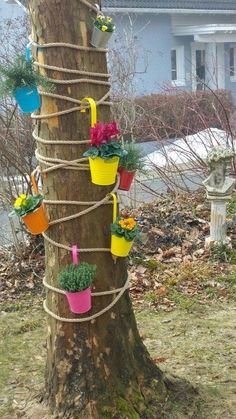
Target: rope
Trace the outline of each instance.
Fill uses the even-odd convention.
[[[111,198],[110,197],[109,195],[97,202],[88,208],[80,212],[70,216],[61,218],[57,220],[55,220],[49,223],[49,226],[68,221],[73,219],[78,218],[94,210],[102,205]],[[119,182],[119,178],[118,181],[115,187],[112,192],[113,193],[116,191],[119,185],[118,182]],[[67,203],[71,204],[71,201],[67,201]]]
[[[83,141],[77,140],[79,141],[73,141],[69,140],[63,141],[56,140],[58,141],[46,140],[38,136],[34,130],[32,134],[34,139],[39,142],[44,144],[57,145],[74,145],[83,144],[87,144],[90,142],[87,140]]]
[[[54,98],[57,98],[62,100],[66,100],[66,101],[78,104],[82,104],[82,101],[66,96],[64,96],[49,92],[40,91],[40,93],[42,96],[46,96]],[[112,104],[112,102],[108,102],[104,100],[104,96],[101,100],[102,100],[102,104],[107,106],[111,106]],[[89,106],[84,106],[83,109],[89,108]],[[99,101],[96,103],[99,104],[100,104]],[[81,110],[83,108],[81,108],[77,110]]]
[[[44,300],[43,305],[45,311],[52,317],[57,320],[62,322],[75,323],[80,323],[84,322],[91,321],[102,315],[111,309],[118,302],[130,285],[129,282],[129,278],[127,278],[127,280],[125,284],[121,289],[118,294],[115,298],[110,304],[100,311],[90,316],[82,318],[73,318],[75,319],[61,317],[58,315],[52,312],[47,306],[46,300]],[[106,294],[100,293],[104,295]],[[119,290],[114,290],[117,291]]]
[[[71,251],[72,249],[73,248],[68,246],[57,242],[47,236],[46,233],[43,233],[43,236],[48,242],[56,247],[66,250]],[[80,247],[80,252],[83,253],[101,252],[110,252],[110,248],[93,248],[81,249]]]
[[[42,63],[36,62],[34,62],[34,65],[39,66],[37,67],[51,70],[54,70],[66,73],[76,74],[83,75],[91,76],[105,78],[110,78],[110,74],[105,73],[89,72],[80,70],[72,69],[68,69],[61,67],[54,66],[48,65]]]
[[[90,3],[88,2],[90,1],[84,0],[80,0],[80,2],[87,6],[89,9],[96,11],[97,14],[99,10],[96,6],[95,6]]]
[[[42,170],[42,173],[48,173],[48,172],[57,170],[61,168],[69,170],[89,170],[89,166],[84,164],[81,164],[81,162],[87,161],[87,158],[82,158],[71,161],[55,158],[46,157],[39,154],[38,150],[36,148],[35,155],[38,161],[44,165],[45,165],[49,168]]]
[[[81,51],[99,52],[104,53],[108,52],[108,49],[80,46],[74,44],[59,42],[55,43],[39,44],[34,41],[31,40],[31,37],[29,37],[30,41],[31,44],[39,49],[50,48],[56,47],[60,47],[74,49]]]
[[[90,294],[94,297],[96,297],[110,295],[119,293],[125,287],[122,287],[117,289],[106,291],[101,292],[97,292]],[[48,284],[45,277],[43,279],[43,285],[47,288],[52,291],[60,294],[64,295],[67,293],[63,290],[52,286],[53,285]],[[129,279],[126,288],[129,288],[130,286]]]
[[[44,119],[48,119],[67,114],[84,109],[84,107],[80,106],[78,107],[70,108],[70,109],[53,113],[51,114],[41,115],[31,114],[31,117],[36,120]],[[109,105],[110,107],[111,103],[110,102],[106,102],[106,100],[110,95],[110,89],[100,100],[96,101],[96,105]],[[67,100],[69,99],[65,96],[60,95],[56,95],[52,93],[47,92],[45,95],[43,92],[43,95],[54,98],[56,97],[63,100]],[[42,92],[39,93],[42,95]]]
[[[40,63],[35,61],[36,67],[71,74],[77,74],[86,77],[78,79],[66,80],[48,78],[52,83],[65,85],[86,83],[111,87],[110,81],[104,81],[91,78],[93,77],[109,79],[109,74],[64,68]],[[80,158],[70,161],[63,159],[44,156],[37,149],[35,153],[37,159],[45,168],[40,171],[43,173],[48,173],[59,169],[74,170],[89,170],[88,164],[84,163],[88,158]],[[60,321],[78,323],[92,320],[100,316],[110,310],[118,301],[129,287],[129,277],[124,286],[118,289],[96,293],[92,293],[93,296],[101,296],[117,294],[114,300],[105,308],[91,316],[82,318],[71,319],[61,317],[51,311],[47,306],[46,299],[43,304],[46,312],[55,319]],[[82,205],[90,207],[75,214],[51,221],[48,226],[50,226],[78,218],[90,212],[103,205],[112,204],[110,200],[110,195],[107,195],[99,201],[87,202],[58,200],[60,201],[46,200],[43,202],[47,205]],[[39,91],[40,95],[52,98],[62,100],[79,105],[65,110],[43,115],[37,115],[33,113],[31,117],[37,121],[56,117],[83,110],[90,107],[82,101],[66,96],[50,92]],[[57,43],[38,44],[31,40],[31,44],[40,49],[56,47],[70,48],[82,51],[89,51],[106,53],[108,49],[80,46],[68,43],[56,42]],[[47,140],[37,135],[36,130],[33,133],[33,138],[41,144],[56,145],[77,145],[90,143],[86,140],[67,141],[65,140]],[[72,252],[72,247],[62,243],[57,242],[51,238],[46,233],[42,233],[44,238],[53,246]],[[96,101],[96,106],[103,105],[110,106],[113,104],[107,100],[110,96],[110,89],[103,97]],[[81,249],[80,247],[79,252],[83,253],[88,252],[110,252],[110,248],[89,248]],[[65,294],[63,290],[49,285],[44,277],[43,283],[46,288],[56,293]],[[87,0],[79,0],[90,9],[98,12],[97,6],[91,5]],[[116,193],[119,186],[119,173],[116,184],[111,193]]]
[[[48,78],[48,81],[52,82],[56,84],[65,84],[63,85],[71,84],[88,83],[99,85],[109,86],[110,88],[111,84],[110,82],[101,81],[90,79],[81,79],[63,80],[57,80],[50,78]],[[60,71],[59,69],[58,67],[58,71]]]

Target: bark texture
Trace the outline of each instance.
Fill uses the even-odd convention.
[[[157,406],[166,396],[166,390],[161,373],[151,360],[139,335],[128,292],[127,291],[114,308],[94,321],[80,324],[64,323],[48,317],[46,384],[46,397],[52,410],[58,417],[69,418],[120,418],[159,417]],[[29,0],[32,23],[33,38],[39,43],[62,42],[89,46],[93,17],[96,15],[78,0]],[[53,239],[69,246],[77,244],[82,248],[110,247],[110,224],[112,220],[112,206],[103,206],[80,218],[51,227],[47,234]],[[43,176],[43,188],[46,199],[93,201],[102,199],[112,188],[92,185],[89,172],[60,169]],[[103,73],[107,72],[106,55],[97,51],[87,52],[58,47],[36,51],[39,61],[49,65]],[[90,115],[77,112],[62,116],[43,120],[38,124],[39,130],[38,135],[46,139],[61,140],[83,140],[89,138]],[[81,254],[80,260],[96,264],[98,268],[94,288],[97,292],[122,287],[128,277],[125,261],[119,258],[115,264],[110,253]],[[71,255],[66,251],[57,248],[46,242],[46,278],[49,283],[57,287],[57,274],[66,264],[71,263]],[[106,93],[107,87],[88,84],[58,85],[56,92],[78,99],[88,96],[99,99]],[[37,145],[41,155],[71,160],[78,158],[87,147],[83,145]],[[71,317],[65,297],[55,293],[47,292],[47,303],[49,308],[63,317]],[[54,112],[66,109],[72,104],[62,100],[42,97],[41,114]],[[85,207],[56,205],[48,207],[50,219],[53,220],[77,212]],[[114,296],[94,297],[92,314],[109,304]],[[110,121],[110,109],[106,106],[98,106],[98,120],[103,121]],[[79,78],[78,76],[54,71],[46,71],[49,77],[65,79]],[[90,0],[93,5],[95,0]]]

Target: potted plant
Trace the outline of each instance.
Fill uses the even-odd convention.
[[[16,200],[14,204],[14,209],[11,214],[17,214],[23,221],[26,225],[31,234],[36,235],[41,234],[47,230],[49,225],[46,213],[43,204],[43,195],[39,194],[35,195],[30,195],[26,196],[25,194],[21,194]]]
[[[116,256],[123,257],[127,257],[132,247],[134,239],[139,235],[139,230],[137,222],[134,218],[126,218],[118,217],[115,222],[111,226],[111,234],[112,232],[111,241],[111,253]]]
[[[65,267],[60,273],[58,279],[59,284],[62,289],[66,291],[65,293],[70,307],[71,312],[78,314],[83,314],[91,309],[91,285],[94,278],[96,274],[96,265],[92,265],[85,262],[83,262],[77,265],[71,264]]]
[[[115,121],[111,123],[96,123],[94,127],[90,129],[90,148],[83,154],[85,157],[89,157],[89,161],[92,180],[92,183],[99,185],[111,185],[115,183],[117,171],[118,170],[119,158],[123,156],[125,152],[122,148],[121,144],[118,140],[118,135],[120,132]]]
[[[115,25],[112,22],[112,18],[108,16],[105,16],[101,14],[100,13],[94,21],[93,30],[92,34],[91,45],[97,48],[106,48],[109,40],[111,36],[115,29]]]
[[[142,154],[140,149],[132,143],[126,143],[123,149],[127,152],[126,153],[120,160],[119,170],[120,176],[120,182],[119,189],[122,190],[129,191],[130,188],[135,175],[136,171],[142,171],[144,164],[142,161]]]
[[[0,82],[0,96],[5,96],[10,95],[14,96],[18,104],[23,112],[32,112],[40,108],[40,96],[38,92],[37,87],[39,85],[52,91],[52,84],[46,77],[42,76],[34,70],[32,58],[28,61],[24,55],[17,55],[13,63],[6,65],[0,65],[0,76],[2,80]]]

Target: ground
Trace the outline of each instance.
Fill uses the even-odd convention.
[[[163,418],[182,418],[227,419],[236,417],[236,350],[235,346],[236,336],[235,320],[236,310],[235,305],[228,303],[220,303],[216,301],[211,305],[197,305],[192,309],[177,308],[170,312],[159,312],[150,307],[143,310],[138,309],[136,313],[141,335],[153,358],[166,373],[187,379],[200,391],[194,407],[182,405],[179,401],[166,400],[166,406],[163,406]],[[0,387],[1,400],[0,417],[4,419],[10,419],[23,417],[29,419],[52,419],[45,407],[39,404],[40,396],[43,386],[44,375],[45,335],[46,331],[45,316],[38,299],[35,298],[33,306],[27,307],[28,302],[15,312],[2,312],[1,317],[0,329],[2,337],[1,341],[0,362],[1,366]]]
[[[131,280],[131,294],[141,335],[154,360],[167,375],[174,375],[189,381],[197,389],[197,395],[191,400],[187,398],[188,392],[182,391],[181,397],[167,399],[162,408],[162,419],[180,419],[184,418],[207,419],[227,419],[236,417],[236,346],[235,308],[236,292],[235,218],[236,201],[234,197],[228,208],[228,225],[232,243],[232,248],[219,247],[211,250],[204,250],[204,241],[209,231],[209,208],[201,195],[164,199],[156,205],[146,205],[136,212],[142,231],[142,242],[136,245],[129,261],[129,269]],[[1,367],[0,384],[0,417],[4,419],[24,418],[29,419],[53,419],[41,402],[44,378],[46,321],[42,306],[43,292],[40,278],[43,274],[43,253],[41,241],[33,244],[34,252],[32,252],[32,242],[22,255],[13,254],[10,250],[2,252],[0,266],[0,300],[1,304],[0,323],[0,363]]]

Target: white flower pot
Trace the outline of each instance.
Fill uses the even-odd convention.
[[[107,48],[107,45],[110,38],[113,32],[104,32],[99,29],[95,26],[93,28],[92,38],[90,44],[96,48]]]

